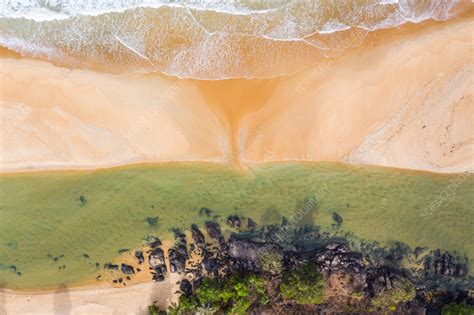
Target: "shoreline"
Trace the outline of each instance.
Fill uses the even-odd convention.
[[[472,121],[472,94],[469,89],[471,62],[469,57],[470,45],[469,18],[471,11],[445,22],[430,22],[377,32],[368,36],[365,43],[341,55],[290,76],[261,80],[236,79],[220,81],[181,80],[157,74],[118,76],[86,70],[67,70],[43,61],[29,59],[2,52],[0,72],[4,92],[0,98],[0,109],[4,123],[0,133],[2,154],[0,173],[74,169],[99,169],[138,163],[180,161],[213,161],[246,166],[254,163],[288,161],[343,161],[358,165],[376,165],[441,173],[473,172],[472,154],[474,131],[470,125]],[[433,83],[433,77],[438,73],[446,73],[441,79]],[[400,85],[396,91],[389,88],[394,84]],[[447,45],[439,45],[440,39],[446,40]],[[29,162],[34,168],[26,168]],[[421,90],[425,95],[417,96]]]
[[[128,163],[106,166],[67,168],[55,168],[55,167],[43,169],[23,169],[0,172],[0,178],[5,177],[12,177],[18,175],[47,175],[51,174],[58,175],[85,175],[93,173],[104,173],[139,168],[149,168],[198,166],[224,168],[231,171],[242,172],[246,174],[256,168],[263,168],[273,166],[281,166],[297,164],[298,165],[309,165],[313,166],[324,165],[335,165],[347,168],[374,168],[383,169],[389,172],[410,173],[431,176],[436,176],[447,177],[465,174],[470,175],[474,173],[474,170],[455,172],[441,172],[419,169],[414,169],[373,164],[360,164],[350,163],[343,161],[316,161],[294,160],[265,161],[255,162],[243,162],[241,166],[236,166],[226,162],[209,160],[183,160],[179,161],[173,160],[167,161],[139,161],[132,163]]]

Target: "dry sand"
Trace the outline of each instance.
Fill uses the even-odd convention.
[[[473,25],[469,15],[446,22],[431,22],[399,29],[376,32],[368,37],[364,45],[336,58],[321,61],[311,68],[291,76],[264,80],[243,80],[209,81],[179,80],[155,74],[118,76],[83,70],[70,70],[53,66],[47,62],[22,58],[4,51],[0,60],[1,84],[1,171],[55,168],[92,168],[147,161],[190,160],[227,161],[242,163],[289,160],[340,161],[444,172],[473,171],[474,123],[472,57]]]
[[[123,288],[112,288],[107,286],[101,287],[94,287],[66,290],[61,290],[57,292],[35,293],[21,293],[10,291],[0,291],[0,314],[82,314],[86,315],[113,314],[147,314],[147,306],[155,302],[158,305],[164,308],[172,302],[176,302],[177,296],[171,294],[177,289],[175,282],[179,280],[179,276],[174,275],[167,277],[166,281],[158,283],[150,282],[137,284]]]

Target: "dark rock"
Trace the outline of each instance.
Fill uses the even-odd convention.
[[[387,258],[390,261],[398,264],[402,262],[403,258],[411,254],[411,250],[409,246],[403,243],[399,242],[395,242],[390,248],[389,250],[389,254]]]
[[[240,228],[241,224],[241,221],[239,216],[237,215],[229,215],[227,219],[227,223],[232,227],[236,228]]]
[[[256,229],[256,225],[257,225],[255,221],[254,221],[250,218],[248,218],[248,221],[247,226],[250,231],[254,231]]]
[[[439,276],[458,277],[464,277],[467,273],[467,267],[465,264],[458,262],[456,258],[449,253],[442,253],[438,250],[432,254],[426,257],[425,256],[424,267],[425,271],[432,273]]]
[[[180,273],[184,271],[187,258],[188,258],[187,250],[185,245],[180,244],[180,245],[174,247],[169,249],[168,253],[170,266],[170,272],[173,273],[177,272]]]
[[[215,239],[219,241],[220,244],[224,243],[224,239],[223,239],[220,227],[218,223],[210,221],[208,221],[205,223],[206,229],[210,237]]]
[[[142,264],[144,262],[144,258],[143,251],[139,250],[136,250],[135,252],[135,256],[138,261],[139,264]]]
[[[134,274],[135,272],[133,266],[132,266],[122,263],[121,266],[121,271],[125,274]]]
[[[164,251],[160,248],[156,248],[150,253],[149,258],[149,265],[153,268],[155,268],[162,265],[165,265],[165,260]]]
[[[159,238],[158,238],[154,236],[149,236],[148,238],[149,242],[148,244],[151,249],[154,249],[162,245],[162,243]]]
[[[195,243],[198,248],[203,249],[206,247],[205,242],[205,238],[203,233],[201,232],[196,224],[193,224],[191,227],[192,237]]]
[[[422,247],[416,247],[414,252],[416,257],[420,256],[420,255],[426,251],[426,249]]]
[[[218,259],[210,257],[212,258],[204,258],[202,262],[202,264],[206,272],[210,275],[217,276],[219,264],[218,263]]]
[[[107,264],[104,264],[104,268],[106,269],[113,270],[118,270],[118,265],[109,263],[105,263]]]
[[[164,281],[166,273],[167,273],[167,268],[165,262],[165,258],[163,250],[160,248],[156,248],[151,251],[151,252],[149,256],[149,261],[150,269],[154,270],[152,279],[158,282],[161,281]]]
[[[232,235],[230,238],[228,243],[229,247],[229,256],[234,260],[239,261],[234,263],[234,269],[245,268],[250,268],[250,270],[260,269],[260,260],[259,258],[266,244],[256,242],[243,238],[237,237],[236,235]]]
[[[165,278],[166,268],[165,266],[161,266],[156,268],[154,273],[151,274],[153,275],[152,278],[157,282],[165,281],[164,280]]]
[[[208,217],[212,214],[212,210],[208,209],[210,208],[202,207],[199,212],[199,215],[202,215],[200,216],[204,215]]]
[[[336,225],[339,226],[343,223],[343,219],[338,213],[334,212],[332,214],[332,218]]]
[[[192,295],[192,285],[187,279],[183,279],[180,284],[180,291],[184,294],[182,295],[188,296],[188,297]]]

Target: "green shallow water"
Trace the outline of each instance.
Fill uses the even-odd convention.
[[[219,165],[196,163],[176,163],[156,165],[140,165],[98,171],[58,172],[38,172],[18,174],[5,174],[0,176],[0,286],[17,289],[54,288],[61,284],[73,284],[95,277],[97,270],[94,263],[99,262],[101,266],[117,257],[119,249],[137,247],[147,235],[154,234],[162,238],[170,237],[169,229],[175,227],[185,230],[193,223],[202,224],[207,218],[199,215],[200,207],[208,207],[223,219],[231,213],[247,216],[262,224],[281,222],[282,216],[291,217],[301,206],[305,197],[314,196],[318,201],[317,206],[301,220],[299,224],[314,224],[326,227],[333,223],[330,215],[335,211],[345,218],[341,228],[367,240],[376,240],[386,244],[396,240],[404,242],[413,247],[420,246],[449,250],[473,258],[474,179],[470,176],[457,174],[442,175],[377,167],[363,167],[332,163],[282,163],[261,165],[245,172]],[[421,216],[425,208],[442,195],[443,202],[428,216]],[[150,227],[145,218],[159,216],[158,227]],[[462,178],[452,193],[447,194],[446,189],[454,180]],[[18,276],[10,269],[13,264],[22,275]],[[65,255],[55,262],[52,257]],[[81,254],[87,254],[91,258],[82,258]],[[57,269],[64,264],[66,269]]]

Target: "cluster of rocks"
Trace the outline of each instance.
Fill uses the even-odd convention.
[[[466,264],[447,252],[436,251],[427,253],[420,249],[413,251],[404,243],[396,243],[387,250],[377,245],[363,246],[360,252],[352,250],[347,241],[340,238],[336,239],[310,229],[304,229],[289,231],[283,222],[281,226],[271,226],[258,229],[256,223],[252,220],[234,215],[227,218],[227,224],[239,232],[232,233],[226,241],[218,223],[210,221],[205,223],[205,233],[194,223],[190,228],[191,239],[189,243],[185,234],[175,229],[175,243],[168,251],[166,256],[158,238],[149,244],[148,264],[155,281],[163,281],[168,271],[167,264],[171,273],[179,273],[184,276],[180,284],[180,292],[190,296],[205,277],[222,277],[234,273],[264,273],[262,261],[263,254],[269,251],[276,252],[282,259],[282,269],[290,271],[306,261],[314,262],[319,268],[326,280],[332,275],[343,274],[351,278],[349,291],[360,292],[367,298],[377,296],[382,292],[392,289],[395,282],[405,280],[415,285],[418,297],[408,307],[417,308],[421,310],[436,309],[450,301],[474,302],[468,292],[468,288],[473,287],[474,282],[468,276]],[[404,269],[401,263],[412,255],[421,261],[421,270]],[[439,281],[450,280],[450,289],[442,293],[437,292]],[[144,253],[136,251],[135,256],[140,265],[145,261]],[[429,304],[425,299],[426,292],[436,292],[436,299],[431,296]],[[123,273],[133,273],[133,268],[129,269],[122,264],[121,269]],[[108,264],[106,268],[118,270],[118,265]],[[431,287],[427,283],[428,278],[436,280]],[[284,237],[275,238],[275,235],[284,233]]]
[[[104,265],[104,269],[112,271],[119,271],[119,267],[122,274],[126,275],[124,281],[124,277],[120,277],[116,279],[111,280],[115,284],[123,284],[125,287],[126,285],[125,279],[126,280],[131,280],[131,275],[135,274],[135,270],[133,266],[123,263],[120,264],[120,266],[118,264],[106,263]],[[97,280],[101,280],[102,275],[99,274],[96,278]],[[139,269],[137,269],[137,271],[142,271]]]
[[[439,250],[435,250],[433,255],[426,257],[424,263],[424,267],[427,272],[432,272],[436,275],[445,276],[459,277],[463,277],[467,274],[467,270],[466,265],[458,262],[455,257],[448,253],[443,253]]]
[[[159,246],[163,245],[159,239],[156,239],[150,243],[149,242],[150,249],[147,253],[149,254],[148,258],[149,268],[151,272],[153,280],[158,281],[164,281],[167,271],[165,257],[163,249]],[[136,256],[136,257],[139,262],[145,260],[140,258]]]

